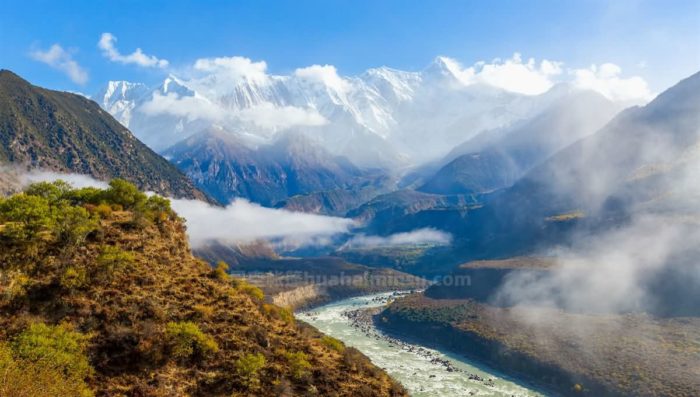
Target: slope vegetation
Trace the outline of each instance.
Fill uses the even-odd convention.
[[[216,269],[191,255],[182,220],[170,209],[168,201],[157,196],[148,198],[125,181],[113,180],[108,190],[86,189],[75,190],[60,182],[32,185],[26,192],[0,200],[0,292],[0,367],[12,376],[0,379],[0,395],[25,396],[69,396],[112,395],[127,396],[230,395],[273,396],[308,395],[341,396],[406,395],[402,388],[355,350],[323,336],[308,326],[296,323],[290,311],[265,303],[262,291],[247,283],[229,277],[223,264]]]

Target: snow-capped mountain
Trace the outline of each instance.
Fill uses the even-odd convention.
[[[210,127],[219,126],[234,132],[250,148],[273,142],[283,131],[305,134],[319,142],[332,154],[344,156],[360,167],[396,168],[417,164],[443,156],[457,145],[482,132],[501,128],[534,116],[554,102],[565,98],[567,93],[556,89],[537,95],[528,95],[510,91],[479,81],[449,58],[439,57],[421,72],[409,72],[383,67],[371,69],[357,76],[347,77],[339,75],[334,67],[316,65],[296,70],[288,75],[267,75],[265,63],[236,57],[199,60],[191,77],[186,79],[170,75],[157,87],[147,87],[140,83],[112,82],[93,98],[153,149],[161,152],[178,142]]]

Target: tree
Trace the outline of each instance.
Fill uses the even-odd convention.
[[[58,180],[53,182],[41,182],[32,184],[24,190],[25,194],[32,196],[41,197],[47,200],[52,205],[66,199],[73,190],[70,184],[62,180]]]
[[[116,178],[109,183],[109,188],[104,193],[104,197],[107,202],[111,204],[116,204],[121,206],[125,209],[133,209],[140,208],[147,202],[147,196],[143,193],[134,185],[123,179]]]

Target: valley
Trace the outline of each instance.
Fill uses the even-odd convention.
[[[427,397],[480,396],[505,397],[697,397],[700,393],[700,60],[700,7],[687,1],[447,2],[364,1],[100,2],[77,0],[69,7],[47,2],[9,0],[0,16],[0,296],[0,397]]]
[[[543,395],[518,381],[504,376],[488,368],[445,351],[437,350],[390,336],[375,328],[372,322],[370,313],[374,313],[383,305],[401,295],[394,293],[370,295],[340,301],[299,313],[298,318],[316,327],[321,331],[342,341],[348,346],[353,346],[365,354],[377,365],[383,368],[392,376],[404,385],[412,396],[448,396],[463,395],[490,396],[539,396]]]

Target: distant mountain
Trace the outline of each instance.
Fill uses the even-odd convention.
[[[293,196],[329,190],[350,188],[367,180],[369,174],[360,170],[344,158],[331,155],[324,149],[303,135],[291,133],[283,135],[273,143],[252,149],[245,145],[237,135],[220,129],[213,128],[189,138],[177,144],[164,152],[167,158],[196,182],[199,187],[222,203],[229,203],[235,198],[240,197],[269,206]]]
[[[527,201],[539,207],[533,213],[545,216],[579,210],[591,215],[613,211],[630,211],[641,205],[651,204],[645,210],[662,209],[671,199],[678,200],[685,195],[697,192],[697,184],[693,182],[697,168],[700,164],[700,73],[696,73],[662,93],[646,106],[628,109],[619,115],[598,132],[558,152],[548,160],[536,167],[510,189],[497,201],[497,205],[522,205]]]
[[[428,210],[437,211],[449,209],[462,210],[466,211],[471,206],[478,205],[476,198],[462,195],[437,195],[408,190],[400,190],[381,195],[350,211],[346,215],[361,222],[365,223],[367,230],[381,234],[388,234],[401,231],[410,231],[414,228],[406,228],[396,227],[395,222],[401,223],[407,217]],[[441,228],[439,225],[434,227]]]
[[[375,233],[387,234],[429,227],[439,228],[455,236],[451,253],[442,258],[424,258],[428,263],[439,263],[443,270],[463,260],[510,256],[530,253],[569,241],[571,237],[583,233],[597,233],[623,225],[638,214],[662,216],[672,222],[700,223],[700,187],[696,181],[700,167],[700,72],[662,93],[646,106],[624,110],[597,132],[560,150],[534,168],[510,187],[479,198],[480,205],[473,205],[469,208],[457,206],[418,206],[418,211],[392,210],[392,214],[371,223]],[[368,210],[371,202],[362,207]],[[395,205],[385,205],[390,210]]]
[[[176,197],[206,199],[205,195],[197,189],[191,181],[163,158],[144,145],[96,103],[79,95],[45,89],[32,85],[10,71],[2,70],[0,74],[0,162],[7,162],[24,167],[41,168],[54,171],[87,174],[102,180],[119,177],[132,181],[142,189]]]
[[[483,132],[453,149],[442,161],[445,165],[441,168],[420,187],[420,191],[443,194],[485,193],[512,185],[517,180],[533,167],[557,151],[578,140],[595,132],[613,117],[620,107],[599,94],[591,91],[578,91],[564,85],[560,85],[552,89],[560,99],[532,118],[498,130]]]
[[[357,76],[340,76],[332,66],[314,66],[298,70],[288,75],[267,75],[263,65],[254,64],[261,69],[254,75],[241,75],[221,66],[201,70],[188,80],[170,75],[160,85],[146,88],[143,84],[124,82],[110,82],[93,97],[107,110],[136,133],[138,137],[155,150],[162,151],[174,144],[213,126],[220,126],[241,136],[244,144],[250,147],[272,143],[281,133],[296,132],[311,136],[332,154],[346,157],[359,167],[401,168],[440,158],[455,147],[481,132],[507,127],[532,117],[559,100],[566,94],[554,89],[539,95],[523,95],[482,83],[466,81],[454,60],[438,56],[429,66],[419,72],[407,72],[384,67],[371,69]]]
[[[344,216],[351,210],[356,208],[378,196],[395,190],[395,179],[387,175],[383,176],[371,177],[368,181],[346,188],[341,188],[293,196],[279,202],[274,206],[294,211],[336,216]]]

